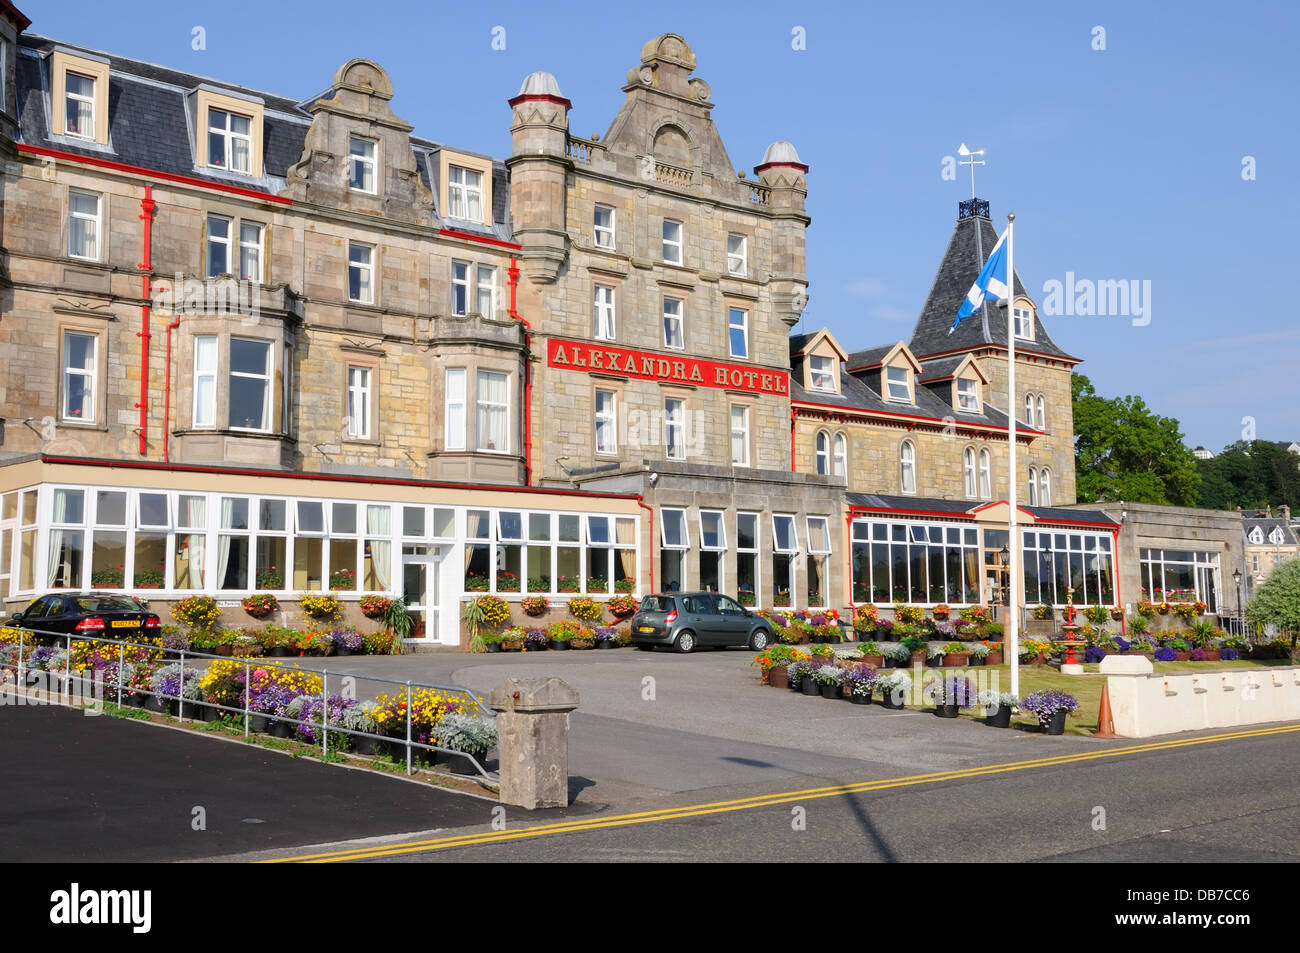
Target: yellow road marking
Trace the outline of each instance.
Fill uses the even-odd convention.
[[[512,840],[604,829],[768,807],[792,802],[985,776],[1136,754],[1156,752],[1203,744],[1300,732],[1300,724],[1232,732],[1200,738],[1155,742],[1091,752],[1085,752],[904,777],[769,794],[740,799],[627,814],[558,822],[510,831],[493,831],[434,839],[350,849],[263,861],[267,863],[311,862],[320,863],[368,859],[468,846],[506,842]]]

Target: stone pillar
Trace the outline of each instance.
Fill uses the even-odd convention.
[[[497,719],[501,802],[530,809],[568,806],[568,750],[569,712],[578,708],[579,694],[559,677],[509,678],[493,689],[487,704],[499,714]]]

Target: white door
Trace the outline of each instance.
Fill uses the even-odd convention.
[[[439,547],[419,544],[403,546],[402,577],[402,594],[406,597],[408,610],[415,620],[411,635],[411,639],[436,639],[438,634],[439,563],[442,555]]]

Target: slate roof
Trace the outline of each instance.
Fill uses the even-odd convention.
[[[998,240],[998,233],[990,219],[983,216],[972,216],[958,219],[909,343],[910,350],[920,359],[928,355],[991,344],[1005,346],[1007,339],[1006,313],[991,302],[963,320],[950,335],[949,330],[964,298],[977,278],[983,262]],[[1070,356],[1053,341],[1036,313],[1033,341],[1022,342],[1025,350],[1057,356],[1076,362],[1082,359]],[[1033,299],[1016,273],[1016,293]]]
[[[874,365],[879,363],[898,342],[868,348],[851,352],[846,363],[848,368],[853,369]]]
[[[1279,517],[1245,517],[1243,521],[1243,531],[1248,542],[1250,533],[1257,528],[1262,532],[1264,539],[1263,545],[1278,545],[1289,546],[1300,545],[1300,541],[1289,522]],[[1275,529],[1281,529],[1283,538],[1281,544],[1273,544],[1269,537]]]
[[[953,417],[958,424],[968,423],[1006,429],[1008,416],[985,402],[982,413],[972,413],[955,410],[951,404],[938,396],[928,387],[914,387],[916,404],[904,404],[884,400],[877,391],[856,377],[841,369],[840,378],[841,391],[838,395],[803,388],[798,375],[792,375],[790,382],[790,396],[792,401],[842,407],[846,410],[880,411],[942,421],[946,417]],[[1036,432],[1031,425],[1017,421],[1018,430]]]
[[[21,34],[16,72],[19,142],[271,194],[282,192],[289,168],[302,158],[304,141],[313,117],[307,107],[322,94],[299,100],[31,34]],[[263,101],[263,177],[259,179],[195,165],[187,95],[200,84],[243,97],[253,96]],[[43,55],[57,47],[109,61],[110,74],[108,97],[109,125],[107,146],[50,134],[48,60]],[[493,226],[441,218],[442,227],[509,241],[514,239],[510,221],[508,172],[503,162],[493,159]],[[437,171],[442,144],[412,134],[411,143],[420,177],[435,196],[435,215],[439,214]],[[460,154],[490,158],[469,150],[455,149]]]
[[[958,366],[965,361],[967,355],[959,355],[952,357],[944,358],[923,363],[921,372],[918,379],[923,383],[938,380],[944,380],[952,377]]]
[[[953,514],[957,516],[968,515],[977,509],[990,505],[988,501],[952,500],[910,496],[857,493],[846,493],[844,499],[849,505],[874,510],[906,510]],[[1044,507],[1020,506],[1021,510],[1029,512],[1040,523],[1064,522],[1114,526],[1114,521],[1102,511]]]

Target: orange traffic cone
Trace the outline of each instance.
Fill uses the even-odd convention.
[[[1095,736],[1100,737],[1115,737],[1115,732],[1113,718],[1109,696],[1108,683],[1103,685],[1103,689],[1100,701],[1098,724]]]

